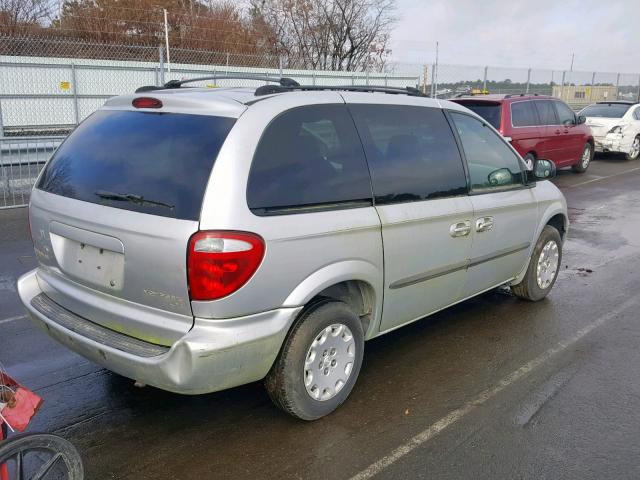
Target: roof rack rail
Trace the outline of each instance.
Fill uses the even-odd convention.
[[[509,94],[505,95],[504,99],[516,97],[535,96],[539,96],[539,94],[537,93],[520,93],[516,94]]]
[[[275,77],[267,75],[241,75],[237,74],[231,75],[226,75],[221,74],[217,75],[198,77],[189,79],[179,80],[174,79],[167,82],[162,86],[141,86],[134,92],[138,93],[155,90],[179,88],[184,84],[207,80],[252,80],[278,83],[284,87],[292,87],[299,86],[298,82],[290,78],[284,77]]]
[[[259,96],[277,93],[281,93],[293,91],[341,91],[364,92],[374,92],[394,94],[403,94],[413,96],[427,97],[420,90],[414,87],[409,87],[401,88],[397,87],[375,86],[356,86],[352,85],[344,86],[328,86],[306,85],[266,85],[257,88],[255,92],[255,96]]]

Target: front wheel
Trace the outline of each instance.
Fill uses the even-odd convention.
[[[584,173],[588,168],[592,160],[594,155],[594,151],[593,147],[591,143],[587,143],[584,147],[581,157],[579,162],[572,167],[573,171],[579,173]]]
[[[630,161],[638,159],[640,155],[640,135],[639,135],[637,136],[636,136],[632,144],[631,149],[628,153],[625,154],[626,159]]]
[[[295,417],[305,420],[314,420],[329,414],[344,402],[349,395],[357,379],[362,363],[364,347],[364,336],[361,322],[358,316],[343,302],[326,299],[314,304],[307,308],[296,321],[283,346],[281,352],[265,380],[266,389],[273,402],[284,411]]]
[[[562,259],[562,239],[557,229],[547,224],[542,231],[533,251],[527,271],[524,278],[519,284],[511,286],[512,292],[518,297],[531,301],[538,301],[546,297],[555,283],[560,267]]]

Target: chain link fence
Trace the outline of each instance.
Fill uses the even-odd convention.
[[[622,100],[637,101],[640,95],[640,74],[551,70],[458,65],[387,62],[383,65],[363,71],[326,71],[290,64],[288,60],[265,54],[243,54],[179,48],[171,48],[168,56],[164,46],[95,43],[59,38],[17,38],[0,35],[0,208],[27,204],[31,186],[40,168],[68,132],[112,96],[130,93],[141,85],[161,85],[171,79],[188,79],[207,75],[220,75],[220,79],[195,83],[194,86],[212,87],[239,86],[256,87],[264,83],[253,80],[225,80],[224,76],[239,74],[267,74],[290,77],[303,84],[318,85],[370,85],[418,88],[428,96],[444,99],[483,93],[552,95],[562,99],[577,110],[593,102]]]
[[[640,97],[640,74],[553,70],[510,68],[487,66],[440,65],[431,65],[428,70],[431,74],[431,81],[427,82],[429,86],[429,95],[446,99],[464,95],[488,93],[495,94],[528,94],[551,95],[562,99],[576,110],[598,101],[638,101]]]

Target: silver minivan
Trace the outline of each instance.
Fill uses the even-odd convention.
[[[199,395],[263,379],[273,401],[285,411],[306,421],[325,416],[345,401],[354,386],[363,361],[364,342],[488,290],[508,284],[515,295],[533,301],[545,298],[557,278],[568,222],[565,198],[548,179],[556,172],[551,162],[539,159],[530,171],[512,147],[483,119],[458,104],[423,97],[416,90],[375,87],[306,87],[284,78],[279,84],[250,88],[186,88],[181,81],[111,99],[76,128],[43,169],[30,197],[30,226],[39,267],[19,278],[18,292],[31,318],[55,339],[77,353],[121,375],[172,392]]]

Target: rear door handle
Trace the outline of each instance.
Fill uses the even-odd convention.
[[[489,216],[487,217],[483,217],[476,220],[475,227],[477,232],[484,232],[492,230],[494,224],[494,220],[493,217]]]
[[[464,221],[455,223],[450,226],[450,235],[453,237],[459,237],[466,236],[470,233],[471,229],[471,222],[468,220]]]
[[[555,131],[555,134],[560,135],[561,133],[561,129],[560,131],[559,129]]]

